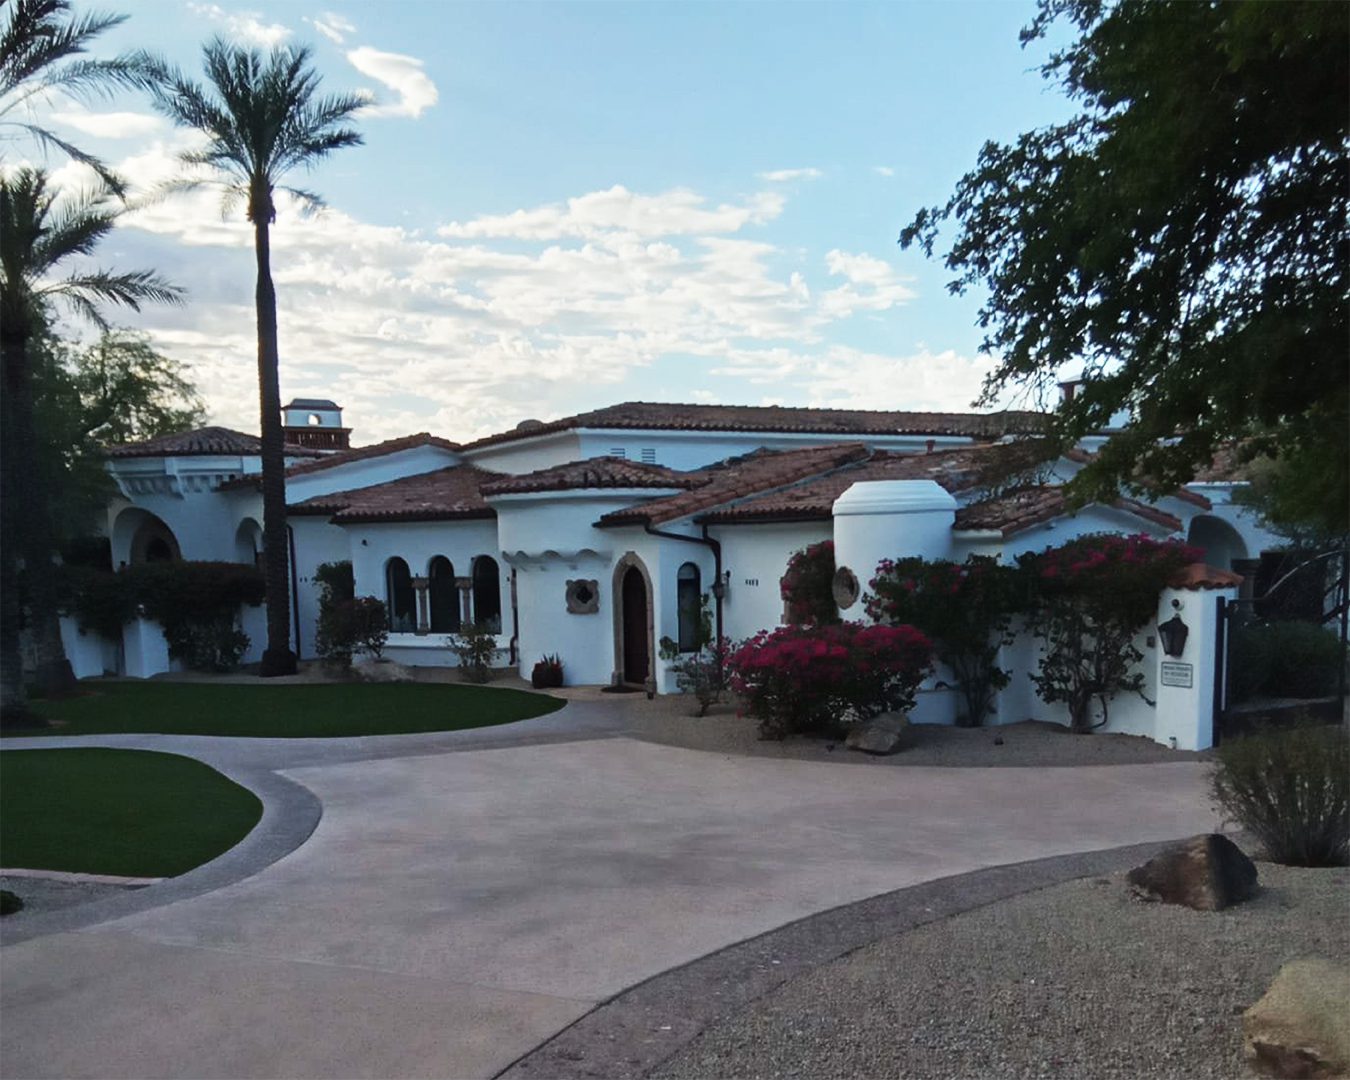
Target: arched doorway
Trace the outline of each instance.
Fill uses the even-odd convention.
[[[1203,559],[1205,563],[1220,569],[1231,570],[1234,562],[1248,559],[1248,553],[1246,545],[1240,533],[1229,523],[1221,518],[1205,515],[1200,515],[1191,520],[1187,537],[1188,544],[1202,549],[1205,553]]]
[[[616,566],[613,578],[615,623],[615,680],[622,683],[640,685],[651,689],[654,670],[654,637],[652,588],[650,577],[640,559],[633,553],[627,553]]]
[[[263,549],[262,540],[262,530],[257,521],[251,518],[245,518],[238,527],[235,540],[236,552],[235,562],[258,567]]]
[[[171,561],[181,558],[181,551],[176,537],[166,523],[154,514],[133,506],[121,512],[114,522],[111,540],[114,566],[118,567],[156,561]]]

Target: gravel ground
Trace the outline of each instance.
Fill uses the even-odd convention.
[[[143,887],[89,882],[77,882],[37,877],[0,875],[0,887],[18,895],[25,905],[22,910],[5,918],[5,926],[13,925],[27,916],[66,908],[120,893],[130,888]]]
[[[831,760],[878,766],[1066,766],[1136,764],[1209,758],[1209,752],[1175,751],[1140,736],[1105,734],[1073,735],[1060,725],[1032,721],[979,729],[958,728],[944,725],[912,725],[906,733],[906,747],[897,754],[879,757],[846,749],[839,741],[797,737],[781,741],[759,739],[755,720],[737,717],[732,706],[715,706],[707,717],[690,717],[688,702],[672,696],[634,703],[631,735],[654,742],[714,752],[806,760]]]
[[[1259,863],[1262,891],[1252,901],[1215,914],[1133,900],[1122,875],[1084,879],[1020,896],[885,939],[787,983],[727,1022],[709,1028],[652,1074],[661,1077],[885,1077],[933,1080],[1042,1077],[1103,1078],[1180,1077],[1226,1080],[1247,1075],[1241,1053],[1240,1014],[1262,995],[1283,962],[1303,955],[1350,956],[1350,870],[1306,870]]]

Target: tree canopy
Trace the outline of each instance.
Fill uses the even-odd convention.
[[[985,348],[999,359],[981,394],[986,405],[1013,386],[1046,391],[1059,375],[1080,365],[1087,384],[1055,413],[1052,428],[1061,445],[1110,425],[1113,415],[1127,409],[1133,420],[1074,481],[1074,494],[1091,499],[1126,488],[1142,492],[1189,481],[1224,447],[1237,442],[1246,456],[1269,455],[1308,488],[1296,504],[1341,532],[1350,514],[1350,327],[1347,323],[1350,279],[1347,215],[1350,210],[1350,4],[1284,0],[1041,0],[1038,16],[1023,33],[1024,43],[1044,37],[1051,24],[1068,19],[1078,36],[1041,68],[1079,108],[1069,121],[1023,134],[1011,144],[987,143],[946,204],[920,210],[899,239],[932,255],[944,223],[956,224],[945,258],[952,292],[988,289],[979,317]]]

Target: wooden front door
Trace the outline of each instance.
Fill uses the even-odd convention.
[[[623,676],[626,683],[645,684],[650,674],[648,629],[649,621],[646,583],[641,571],[631,566],[626,572],[622,580],[623,642]]]

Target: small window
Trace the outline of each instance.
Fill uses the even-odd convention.
[[[647,464],[656,464],[656,452],[654,448],[643,448],[641,451],[641,462]]]
[[[410,572],[407,564],[402,558],[394,557],[389,560],[386,567],[386,575],[387,605],[389,628],[392,632],[409,633],[416,631],[416,607]]]
[[[309,426],[322,426],[322,419],[318,413],[310,413],[307,421]]]
[[[680,652],[697,652],[700,646],[700,624],[702,609],[700,570],[694,563],[685,563],[679,569],[677,576],[678,641]]]

